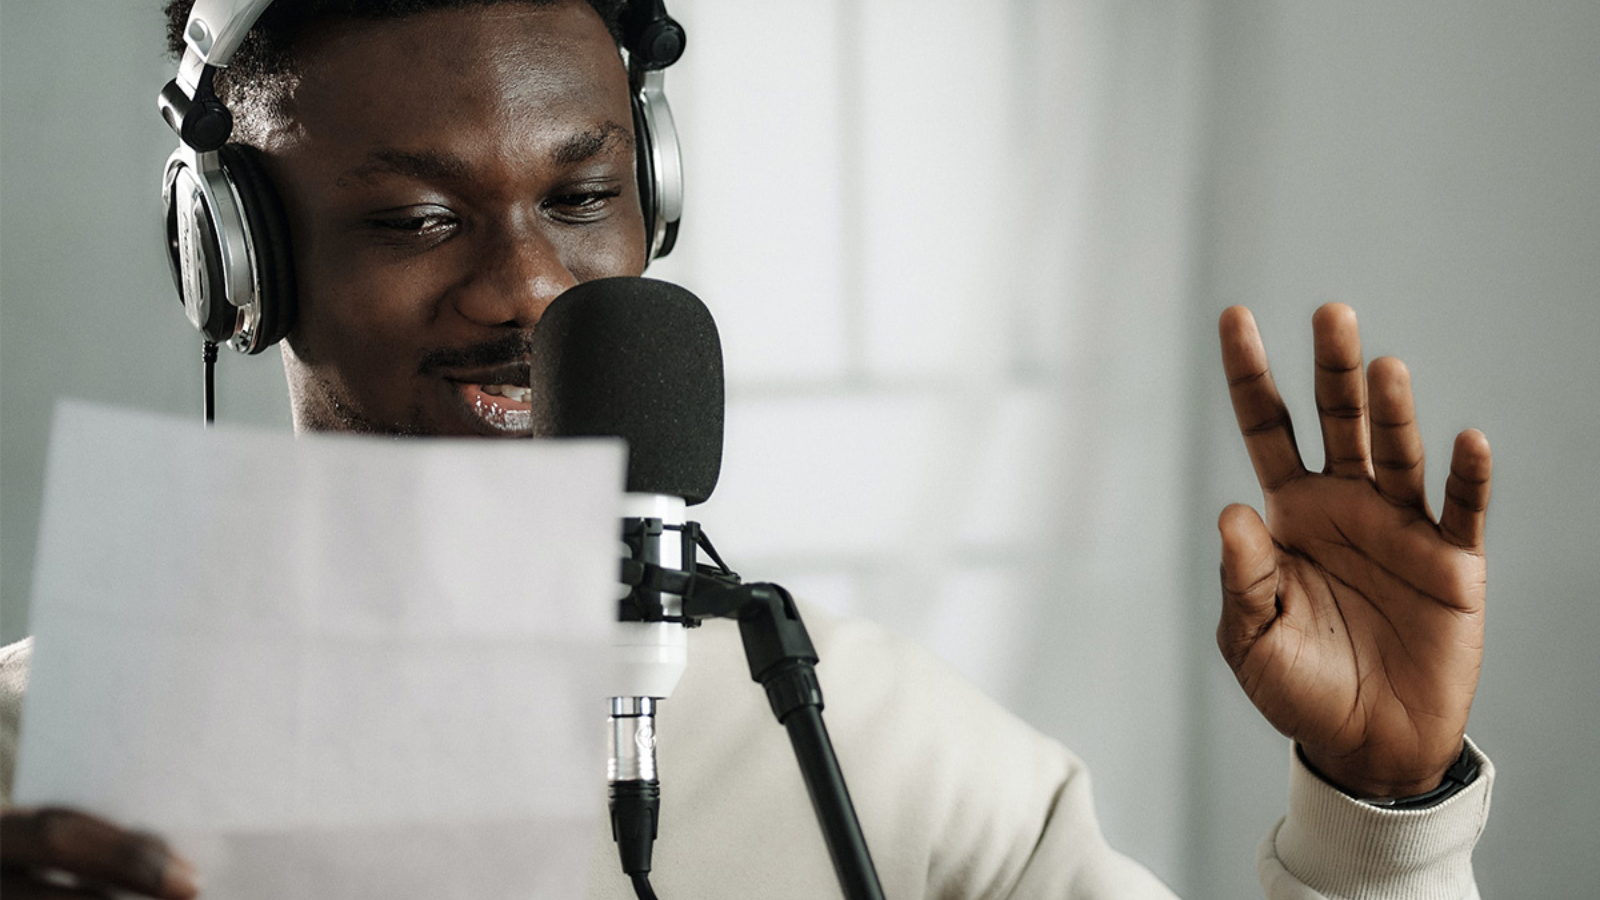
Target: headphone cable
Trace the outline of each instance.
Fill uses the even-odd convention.
[[[218,355],[218,346],[216,342],[206,338],[203,343],[203,417],[205,425],[208,429],[214,424],[215,414],[215,365]]]

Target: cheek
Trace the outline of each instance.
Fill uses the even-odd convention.
[[[462,245],[439,247],[427,253],[404,258],[389,247],[374,244],[359,233],[344,233],[335,228],[311,226],[298,229],[295,247],[299,310],[297,352],[318,361],[364,352],[370,354],[381,352],[410,361],[430,324],[437,320],[438,302],[471,266],[470,249]]]
[[[353,356],[373,355],[405,334],[415,337],[416,330],[430,320],[430,299],[444,290],[436,284],[447,276],[425,260],[398,258],[373,244],[360,232],[335,224],[343,219],[334,211],[311,207],[294,199],[315,193],[303,187],[283,192],[290,222],[296,285],[296,321],[289,339],[302,363],[320,366]]]
[[[622,275],[639,276],[644,272],[646,262],[642,235],[638,241],[614,241],[603,247],[586,248],[587,252],[577,258],[568,268],[576,281],[581,282]]]
[[[298,318],[291,337],[297,353],[309,364],[323,364],[355,359],[379,360],[389,358],[396,362],[410,359],[422,329],[430,319],[427,279],[410,273],[363,266],[347,261],[342,263],[309,259],[299,283]]]
[[[646,266],[645,235],[641,214],[635,211],[621,218],[615,227],[577,233],[566,238],[561,249],[561,255],[567,269],[578,282],[622,275],[637,276],[642,274]]]

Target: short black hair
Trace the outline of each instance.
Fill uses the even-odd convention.
[[[219,72],[215,83],[218,94],[236,114],[236,140],[255,144],[280,95],[276,89],[283,85],[292,64],[292,47],[305,31],[318,22],[340,19],[393,20],[429,11],[518,2],[536,6],[553,6],[564,0],[277,0],[262,13],[224,70]],[[185,51],[184,30],[195,0],[167,0],[165,6],[167,47],[174,59],[180,59]],[[620,20],[626,0],[587,0],[620,47],[622,39]]]

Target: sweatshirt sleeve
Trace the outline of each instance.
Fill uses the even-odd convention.
[[[1258,852],[1258,872],[1267,900],[1478,900],[1470,855],[1486,823],[1494,774],[1493,766],[1470,740],[1466,744],[1481,766],[1475,781],[1435,807],[1416,810],[1391,810],[1359,802],[1320,780],[1292,753],[1288,815],[1263,839]]]
[[[20,719],[23,697],[26,690],[32,651],[33,639],[29,637],[0,649],[0,808],[10,807],[16,756],[20,736]]]

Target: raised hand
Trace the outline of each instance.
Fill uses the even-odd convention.
[[[1250,699],[1274,727],[1300,744],[1308,763],[1337,785],[1361,797],[1410,797],[1434,789],[1459,753],[1481,663],[1486,589],[1484,530],[1491,466],[1488,442],[1478,430],[1463,431],[1455,440],[1442,514],[1435,520],[1425,499],[1423,453],[1406,367],[1397,358],[1377,358],[1364,373],[1355,314],[1347,305],[1329,303],[1313,316],[1316,397],[1327,464],[1319,474],[1303,467],[1286,407],[1274,386],[1259,333],[1249,312],[1240,306],[1224,311],[1219,324],[1223,360],[1235,413],[1265,499],[1265,522],[1247,505],[1233,504],[1221,513],[1223,608],[1217,634],[1218,646]]]

